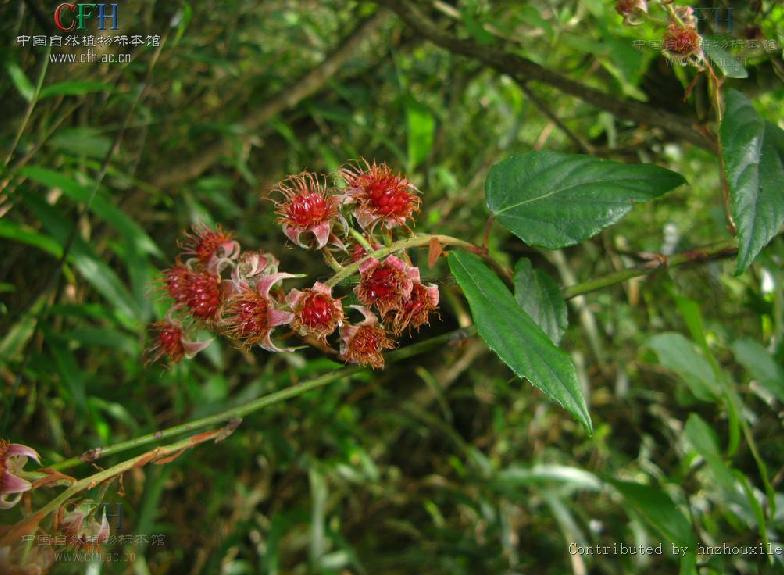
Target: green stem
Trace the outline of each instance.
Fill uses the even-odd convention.
[[[343,267],[334,257],[329,249],[323,247],[321,251],[327,265],[334,271],[337,272],[342,271]]]
[[[626,281],[633,278],[647,275],[662,267],[671,268],[734,256],[737,252],[737,246],[735,240],[725,240],[713,244],[697,248],[668,257],[662,256],[646,265],[622,270],[578,284],[573,285],[563,291],[564,298],[569,299]]]
[[[361,233],[351,227],[349,230],[350,233],[355,239],[365,250],[369,252],[374,251],[371,245]]]
[[[364,368],[358,367],[349,367],[328,373],[307,381],[263,396],[244,405],[228,409],[216,414],[198,419],[139,437],[104,448],[98,448],[88,451],[80,457],[71,457],[48,467],[60,471],[106,456],[122,452],[175,436],[243,417],[268,406],[297,396],[360,372]],[[395,362],[440,347],[453,340],[472,333],[468,330],[457,330],[417,343],[387,354],[387,362]]]
[[[373,251],[360,260],[345,267],[339,272],[332,276],[325,284],[331,287],[334,287],[346,279],[358,272],[362,263],[366,260],[372,258],[379,259],[387,255],[410,248],[426,246],[434,239],[443,245],[450,245],[462,247],[470,251],[484,255],[481,249],[471,243],[449,236],[438,234],[419,234],[398,241]],[[496,262],[494,267],[501,267]]]

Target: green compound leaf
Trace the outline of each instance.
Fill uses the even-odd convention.
[[[511,293],[501,281],[476,255],[464,252],[451,252],[448,258],[450,269],[467,298],[479,334],[487,344],[516,375],[527,380],[568,411],[590,432],[592,430],[590,416],[576,374],[574,366],[566,353],[555,346],[548,336],[517,303]]]
[[[737,228],[739,239],[739,250],[735,274],[743,273],[753,261],[762,249],[777,233],[784,220],[784,131],[760,117],[746,96],[735,90],[727,92],[724,117],[720,131],[723,161],[730,192],[732,214]]]
[[[499,222],[526,243],[550,249],[556,249],[579,243],[619,220],[631,210],[634,203],[653,199],[685,183],[685,179],[679,174],[657,166],[644,164],[631,165],[579,155],[542,151],[511,156],[492,167],[485,184],[486,201],[489,210]]]

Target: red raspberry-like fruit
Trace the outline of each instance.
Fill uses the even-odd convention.
[[[151,344],[146,351],[147,363],[152,363],[164,358],[171,364],[176,364],[184,358],[191,358],[211,344],[211,340],[201,341],[191,341],[186,338],[182,327],[178,322],[170,320],[154,322],[150,327],[151,337]]]
[[[303,234],[311,233],[315,242],[315,248],[320,249],[328,244],[333,224],[338,216],[338,197],[330,193],[324,184],[315,176],[311,174],[304,174],[292,177],[278,185],[275,191],[283,195],[283,200],[276,203],[276,210],[278,222],[282,225],[284,233],[294,243],[303,248],[313,247],[314,243],[302,238]]]
[[[207,321],[217,319],[220,309],[222,298],[222,293],[220,283],[220,277],[205,271],[199,272],[191,271],[187,277],[185,286],[186,302],[194,318]]]
[[[313,287],[303,291],[293,290],[288,294],[286,299],[293,312],[292,328],[304,336],[311,335],[322,341],[336,329],[342,323],[344,315],[340,300],[332,297],[331,288],[322,283],[318,282]]]
[[[368,366],[378,369],[384,367],[383,351],[394,348],[395,344],[388,336],[386,332],[378,323],[376,316],[366,308],[359,306],[353,306],[365,316],[364,321],[356,325],[345,325],[340,329],[341,339],[341,357],[345,362]]]
[[[669,54],[678,58],[685,58],[699,54],[701,50],[702,40],[696,29],[689,27],[685,27],[681,26],[676,23],[671,23],[668,27],[664,39],[663,48]]]
[[[269,351],[283,351],[275,346],[271,340],[271,333],[275,327],[291,323],[294,314],[277,309],[269,294],[270,287],[279,280],[291,276],[288,274],[276,273],[263,277],[254,288],[247,284],[231,296],[226,304],[221,326],[224,333],[242,347],[246,348],[257,344]]]
[[[414,283],[419,281],[420,277],[418,268],[409,265],[395,256],[389,256],[382,262],[373,258],[367,260],[360,265],[360,282],[354,290],[360,302],[368,306],[374,306],[383,318],[388,312],[400,308],[405,300],[410,296]]]
[[[406,329],[418,329],[423,325],[429,324],[429,318],[430,314],[437,310],[439,301],[439,290],[437,286],[433,284],[426,285],[418,282],[415,282],[409,298],[404,302],[401,309],[395,313],[392,323],[392,328],[395,334],[400,334]]]
[[[176,265],[168,269],[163,272],[163,280],[164,288],[168,294],[176,304],[187,305],[188,297],[188,291],[187,287],[191,272],[188,268],[180,264]]]
[[[192,233],[186,234],[185,238],[181,244],[183,251],[183,255],[195,257],[202,265],[208,265],[211,261],[213,257],[221,257],[228,258],[239,254],[239,246],[231,234],[222,230],[220,226],[212,229],[204,225],[194,225]]]
[[[372,230],[379,222],[389,229],[403,225],[420,209],[420,199],[417,188],[404,177],[395,173],[385,164],[368,164],[366,161],[364,166],[350,166],[342,169],[341,174],[347,184],[346,197],[348,201],[357,203],[356,220],[363,229]]]

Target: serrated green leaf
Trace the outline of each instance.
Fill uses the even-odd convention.
[[[492,167],[485,184],[486,201],[489,210],[499,222],[526,243],[550,249],[555,249],[579,243],[619,220],[631,210],[635,202],[648,201],[673,189],[686,182],[681,175],[657,166],[645,164],[630,165],[586,156],[547,151],[511,156]]]
[[[723,123],[720,130],[723,160],[731,198],[731,210],[738,231],[739,245],[736,274],[744,272],[762,249],[777,233],[784,220],[784,132],[774,124],[765,121],[756,111],[747,97],[736,90],[730,90],[727,94]]]
[[[113,88],[110,84],[94,81],[65,81],[53,84],[43,88],[39,95],[39,99],[43,99],[54,96],[60,96],[83,95],[88,93],[109,91]]]
[[[748,78],[748,72],[743,65],[721,46],[723,39],[713,36],[708,36],[703,38],[703,51],[708,57],[722,72],[726,77],[735,78]]]
[[[517,302],[550,338],[557,345],[564,333],[568,324],[567,306],[558,285],[548,274],[541,270],[533,268],[530,260],[523,258],[517,262],[513,281],[515,290],[514,295]]]
[[[591,419],[572,362],[567,354],[555,346],[547,335],[517,303],[511,293],[501,281],[476,255],[459,251],[450,253],[448,258],[450,269],[467,298],[479,334],[491,349],[520,377],[528,380],[550,398],[570,412],[590,433]]]
[[[771,354],[759,343],[750,339],[739,339],[732,344],[732,349],[736,359],[749,373],[756,380],[780,401],[784,403],[784,368],[776,362]]]

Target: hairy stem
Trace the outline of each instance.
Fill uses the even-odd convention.
[[[451,245],[460,247],[481,255],[483,252],[480,248],[468,242],[450,236],[438,234],[419,234],[395,242],[371,252],[360,260],[347,266],[327,280],[326,285],[334,287],[358,272],[362,263],[371,258],[379,259],[396,252],[410,248],[426,246],[430,244],[431,240],[435,239],[443,245]]]

